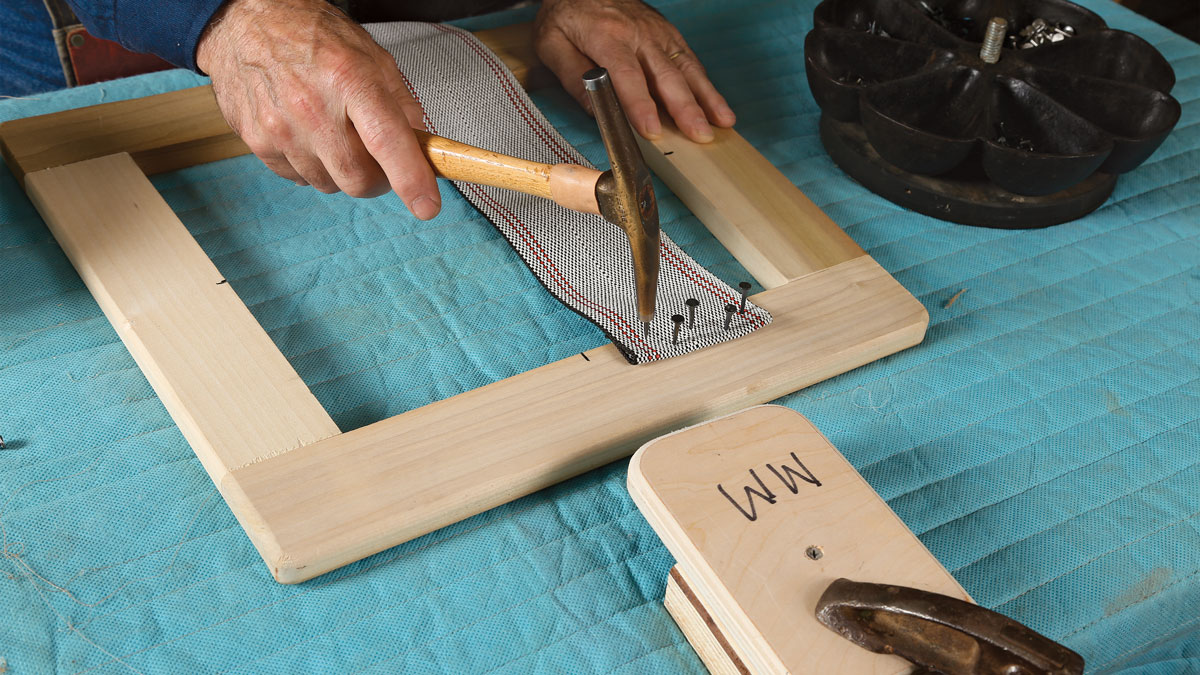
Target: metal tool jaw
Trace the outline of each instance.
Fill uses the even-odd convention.
[[[650,174],[633,132],[617,98],[607,71],[597,67],[584,74],[583,79],[612,168],[602,174],[596,185],[595,192],[601,215],[624,229],[629,239],[634,269],[639,317],[647,327],[654,317],[658,283],[660,236],[658,209]]]
[[[1084,662],[1080,655],[1019,623],[991,610],[948,596],[903,586],[857,582],[842,578],[831,583],[818,601],[816,614],[819,621],[847,639],[873,652],[898,655],[922,667],[918,672],[989,675],[1077,675],[1083,672]]]

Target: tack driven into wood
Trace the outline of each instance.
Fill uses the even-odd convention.
[[[237,470],[228,479],[254,508],[264,527],[275,535],[271,543],[256,542],[278,580],[301,581],[630,454],[641,443],[671,430],[778,397],[921,341],[928,320],[924,308],[868,256],[862,256],[753,297],[753,301],[772,313],[772,323],[740,339],[667,360],[631,367],[611,344],[588,352],[588,360],[574,356]]]
[[[669,127],[647,162],[769,291],[754,299],[774,314],[773,324],[745,338],[667,361],[632,367],[609,345],[342,435],[338,429],[144,176],[247,153],[247,148],[226,125],[208,86],[0,124],[0,149],[251,538],[279,581],[302,581],[628,454],[641,443],[672,429],[754,403],[765,402],[920,342],[927,324],[925,309],[735,132],[719,132],[715,142],[698,150]],[[529,24],[477,33],[527,87],[548,81],[533,52]]]

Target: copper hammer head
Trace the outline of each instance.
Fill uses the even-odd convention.
[[[617,98],[607,71],[596,67],[584,74],[583,78],[604,145],[610,160],[611,169],[603,173],[596,184],[595,193],[601,215],[624,230],[630,243],[636,289],[636,300],[640,318],[647,327],[654,317],[658,285],[660,234],[657,204],[649,172],[630,125]]]

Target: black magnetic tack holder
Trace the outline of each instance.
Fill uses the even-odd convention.
[[[1172,67],[1156,49],[1132,33],[1110,29],[1097,14],[1065,0],[824,0],[814,11],[814,28],[805,39],[805,64],[811,92],[822,111],[820,135],[826,151],[843,171],[872,191],[900,205],[930,216],[964,224],[1004,228],[1043,227],[1079,218],[1101,205],[1113,190],[1118,175],[1135,169],[1159,147],[1181,116],[1181,105],[1169,94],[1176,80]]]

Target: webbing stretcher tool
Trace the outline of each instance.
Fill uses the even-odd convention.
[[[991,610],[948,596],[904,586],[859,582],[841,578],[830,584],[817,603],[816,616],[821,623],[851,641],[875,653],[895,654],[921,667],[917,672],[982,675],[1077,675],[1083,673],[1084,661],[1079,654],[1014,620]]]

